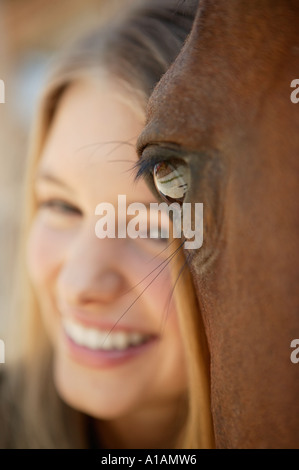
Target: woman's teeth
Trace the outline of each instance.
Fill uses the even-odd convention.
[[[124,350],[131,346],[136,346],[146,341],[149,337],[136,332],[131,333],[125,332],[112,332],[85,327],[67,318],[63,318],[63,323],[64,329],[67,335],[77,344],[95,350],[99,349],[104,350]]]

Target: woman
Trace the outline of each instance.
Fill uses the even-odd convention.
[[[210,417],[207,350],[188,272],[178,245],[158,237],[154,239],[144,234],[144,238],[96,238],[95,227],[100,218],[95,213],[99,203],[105,202],[116,208],[117,226],[121,225],[118,195],[125,195],[128,202],[141,202],[146,208],[154,200],[144,182],[133,183],[132,169],[136,161],[134,145],[144,123],[146,102],[154,86],[178,53],[190,29],[195,9],[169,1],[164,3],[151,1],[115,21],[104,30],[92,33],[64,55],[45,89],[37,118],[28,172],[25,233],[27,279],[22,279],[22,299],[23,323],[19,323],[18,353],[2,381],[1,417],[4,424],[0,432],[1,447],[58,448],[184,448],[213,447]],[[153,215],[147,211],[143,216],[147,220]],[[167,222],[162,220],[159,229]]]

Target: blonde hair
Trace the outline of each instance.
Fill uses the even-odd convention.
[[[196,9],[196,1],[180,7],[173,1],[156,2],[152,0],[143,6],[132,10],[125,18],[120,18],[100,31],[93,31],[64,54],[54,69],[41,98],[31,139],[30,154],[26,178],[24,229],[22,235],[20,278],[18,282],[21,288],[20,294],[22,317],[18,318],[17,333],[13,337],[14,356],[2,385],[0,409],[3,424],[0,433],[0,447],[25,448],[82,448],[90,446],[88,434],[89,419],[84,414],[72,409],[59,398],[53,382],[51,363],[51,348],[39,312],[38,303],[27,273],[25,262],[26,243],[36,207],[33,191],[33,177],[50,127],[61,96],[70,84],[83,78],[99,77],[105,72],[120,81],[132,97],[132,103],[143,113],[152,89],[177,55],[190,29]],[[183,433],[178,443],[178,448],[213,448],[213,437],[209,390],[209,358],[208,349],[190,274],[186,266],[181,273],[181,268],[185,261],[181,250],[175,258],[173,269],[174,295],[180,320],[187,357],[189,380],[188,412]]]

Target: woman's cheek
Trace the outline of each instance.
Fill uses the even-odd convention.
[[[49,282],[54,281],[63,263],[67,250],[70,245],[70,240],[71,236],[67,231],[63,231],[49,227],[38,216],[32,226],[28,242],[27,253],[27,259],[29,275],[32,281],[35,286],[43,286]]]
[[[136,246],[136,242],[132,244],[131,249],[127,254],[128,258],[127,262],[130,267],[130,272],[132,277],[131,281],[132,285],[140,286],[142,293],[139,301],[146,303],[149,311],[153,312],[157,325],[161,325],[165,321],[173,323],[177,323],[175,304],[174,305],[173,287],[171,274],[167,259],[162,256],[154,256],[145,250],[140,250],[140,244]],[[139,281],[143,280],[142,285]]]

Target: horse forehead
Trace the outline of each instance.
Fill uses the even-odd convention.
[[[269,99],[278,103],[275,107],[280,106],[282,96],[287,96],[291,80],[295,77],[298,61],[299,31],[293,26],[298,20],[298,7],[295,15],[287,3],[276,2],[279,7],[276,14],[271,13],[267,2],[264,3],[264,15],[258,10],[249,11],[246,18],[246,10],[240,8],[233,12],[229,9],[225,12],[225,4],[221,1],[208,3],[211,7],[204,9],[204,16],[198,15],[190,37],[175,63],[164,76],[151,98],[148,110],[148,127],[145,131],[145,141],[147,133],[184,145],[197,148],[199,142],[204,145],[206,140],[227,139],[227,133],[232,133],[237,125],[239,132],[243,124],[247,126],[255,121],[261,107]],[[243,18],[237,16],[237,10],[243,14]],[[275,95],[271,92],[275,84]]]

